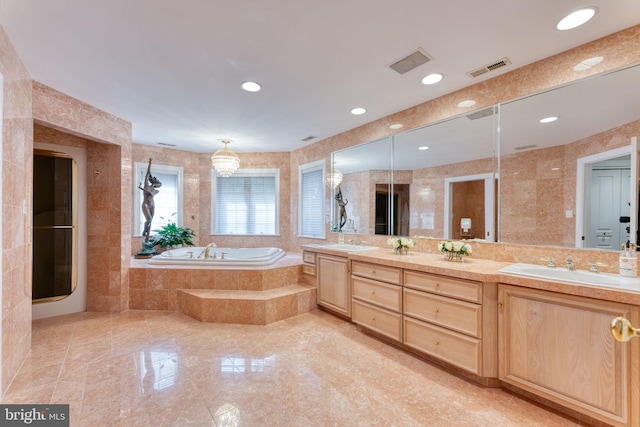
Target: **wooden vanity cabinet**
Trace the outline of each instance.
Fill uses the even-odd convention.
[[[351,261],[346,257],[335,256],[318,253],[316,257],[317,263],[317,304],[349,318],[351,317],[351,290],[349,282]]]
[[[638,325],[639,307],[626,304],[500,284],[499,289],[499,377],[502,381],[614,426],[640,426],[640,340],[636,339],[625,343],[617,342],[610,332],[611,320],[618,316],[623,316]]]
[[[357,324],[396,341],[402,341],[402,291],[401,284],[402,274],[401,269],[356,261],[352,261],[352,268],[351,284],[352,292],[352,321]]]
[[[491,307],[495,308],[495,292],[490,291],[496,288],[495,284],[491,284],[413,271],[404,270],[403,309],[404,344],[429,355],[479,376],[497,377],[497,363],[495,333],[495,316],[491,311]],[[486,327],[488,334],[484,333]]]
[[[306,274],[312,276],[316,276],[316,253],[309,251],[303,251],[302,260],[303,260],[302,269],[303,274]]]

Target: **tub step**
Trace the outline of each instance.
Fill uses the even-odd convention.
[[[178,289],[177,294],[177,311],[204,322],[250,324],[256,324],[263,325],[295,316],[316,309],[316,288],[311,286],[291,285],[280,288],[262,291],[228,290],[193,289]]]

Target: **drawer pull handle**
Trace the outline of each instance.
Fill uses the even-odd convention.
[[[440,342],[439,344],[439,341],[436,341],[435,344],[437,346],[439,346]]]
[[[439,309],[437,309],[434,311],[437,315],[439,313]]]
[[[439,283],[435,283],[435,287],[438,288],[440,286]]]

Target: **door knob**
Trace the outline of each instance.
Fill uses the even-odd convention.
[[[613,319],[611,323],[611,331],[615,339],[621,342],[629,341],[632,337],[640,335],[640,328],[634,328],[626,318],[622,317],[618,317]]]

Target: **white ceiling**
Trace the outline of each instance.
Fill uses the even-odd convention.
[[[180,149],[198,152],[211,152],[222,147],[217,139],[233,138],[231,148],[238,152],[288,151],[347,130],[631,26],[640,22],[640,0],[540,0],[492,0],[463,2],[423,0],[326,0],[186,0],[179,2],[167,0],[0,0],[0,20],[32,78],[133,123],[133,141],[144,144],[169,143]],[[591,4],[600,8],[594,19],[582,27],[561,33],[554,26],[566,13]],[[419,47],[432,57],[432,61],[402,75],[386,67]],[[474,80],[465,73],[508,56],[513,64]],[[420,83],[422,77],[435,71],[445,75],[443,82],[429,87]],[[256,94],[242,91],[239,84],[248,80],[258,81],[264,89]],[[367,114],[355,117],[348,112],[357,105],[367,108]],[[300,141],[310,135],[318,137],[310,142]]]

